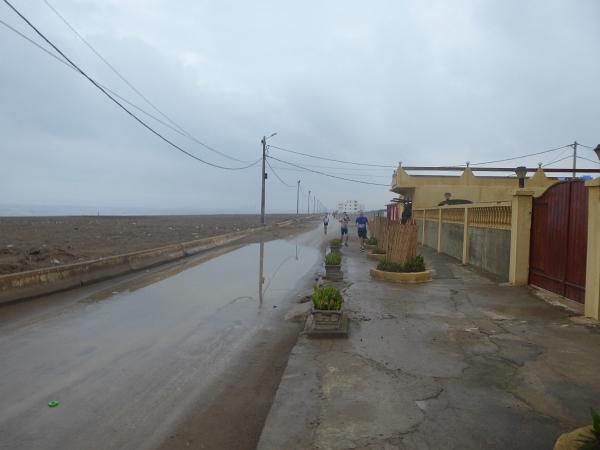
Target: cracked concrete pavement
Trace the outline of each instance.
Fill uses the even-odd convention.
[[[350,322],[348,340],[308,339],[301,335],[292,353],[261,436],[258,450],[303,449],[353,449],[376,450],[411,449],[551,449],[561,434],[590,424],[589,407],[600,410],[600,325],[575,311],[545,302],[528,287],[515,288],[424,247],[420,247],[434,281],[421,284],[399,284],[374,280],[369,277],[369,269],[377,264],[355,247],[343,248],[344,281],[333,284],[342,289]]]

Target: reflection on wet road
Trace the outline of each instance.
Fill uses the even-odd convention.
[[[55,315],[45,316],[18,327],[3,325],[0,329],[0,431],[3,449],[152,448],[185,412],[191,401],[202,390],[210,390],[210,385],[234,360],[251,338],[292,305],[289,295],[298,283],[318,262],[320,253],[313,248],[298,246],[286,241],[275,241],[262,244],[252,244],[203,262],[188,262],[86,299],[74,307]],[[53,400],[59,401],[58,407],[50,408],[46,405]]]

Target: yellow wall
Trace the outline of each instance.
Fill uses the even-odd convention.
[[[514,177],[476,177],[470,168],[466,168],[460,177],[454,176],[412,176],[406,173],[400,166],[397,172],[392,178],[392,188],[389,190],[403,197],[412,196],[413,202],[413,208],[419,208],[436,206],[445,200],[444,194],[447,192],[451,193],[451,200],[455,199],[468,200],[474,203],[505,201],[512,201],[511,191],[518,188],[518,180]],[[548,179],[540,167],[531,178],[525,179],[525,188],[534,191],[534,197],[540,196],[546,189],[558,181]]]

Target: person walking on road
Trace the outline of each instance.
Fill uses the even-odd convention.
[[[345,245],[347,247],[348,247],[348,230],[349,216],[348,216],[345,211],[339,221],[341,225],[341,245]],[[345,236],[345,244],[344,243],[344,234]]]
[[[364,242],[367,237],[368,219],[364,215],[362,209],[359,213],[359,217],[356,218],[356,222],[357,226],[358,236],[360,239],[360,248],[364,253]]]
[[[329,220],[328,213],[326,213],[323,219],[324,227],[324,233],[327,234],[327,230],[329,222]]]

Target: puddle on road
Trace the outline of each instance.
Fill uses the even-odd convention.
[[[150,275],[140,280],[88,297],[81,302],[96,303],[106,299],[123,300],[134,309],[140,308],[163,309],[164,314],[169,315],[171,311],[193,307],[195,315],[200,310],[212,311],[235,304],[248,303],[258,308],[276,306],[314,266],[320,256],[319,250],[294,244],[283,240],[278,240],[265,243],[252,244],[239,248],[225,250],[201,259],[188,262]]]

